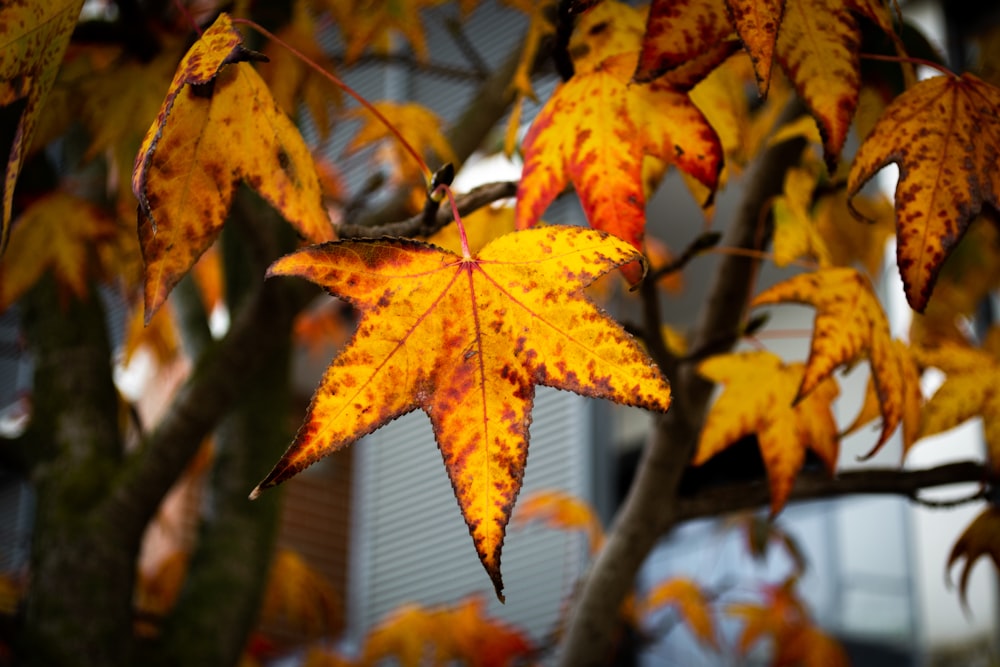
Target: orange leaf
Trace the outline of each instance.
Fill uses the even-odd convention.
[[[642,14],[620,3],[607,1],[583,16],[575,32],[588,35],[592,28],[608,23],[613,27],[595,31],[605,40],[576,60],[577,72],[569,81],[560,84],[536,118],[523,142],[524,170],[518,188],[516,219],[519,230],[536,225],[550,203],[572,181],[591,227],[612,232],[641,250],[644,236],[646,195],[643,182],[643,161],[648,155],[675,164],[714,191],[722,164],[722,152],[717,135],[686,93],[692,84],[677,88],[663,78],[646,85],[630,85],[639,46],[634,24]],[[628,45],[628,50],[595,62],[597,54]],[[633,284],[641,278],[638,265],[632,265],[626,275]],[[633,24],[612,33],[613,28],[631,16]]]
[[[856,20],[842,0],[798,0],[786,3],[777,39],[775,55],[818,124],[823,140],[825,159],[829,173],[834,173],[837,160],[847,135],[859,97],[860,79],[859,49],[861,40],[861,32]]]
[[[760,94],[766,96],[769,89],[773,60],[779,28],[785,9],[785,0],[727,0],[727,4],[733,24],[751,59],[756,77]]]
[[[663,412],[669,405],[669,386],[635,341],[580,294],[582,288],[612,268],[637,259],[637,253],[618,239],[585,228],[552,226],[508,234],[490,243],[475,257],[464,258],[428,244],[394,239],[344,241],[309,247],[274,262],[268,275],[302,275],[349,301],[363,314],[356,334],[328,369],[293,445],[253,493],[291,477],[321,457],[348,444],[393,419],[418,408],[428,413],[461,509],[482,563],[501,595],[500,556],[505,530],[523,476],[534,385],[541,384]]]
[[[17,300],[48,271],[52,271],[63,296],[71,294],[78,298],[85,298],[89,291],[89,281],[101,273],[95,246],[113,237],[116,231],[114,221],[102,210],[88,201],[58,190],[33,202],[16,221],[10,239],[9,252],[0,262],[0,312]]]
[[[3,156],[5,171],[3,181],[0,185],[2,210],[0,217],[0,256],[5,252],[10,233],[14,188],[44,101],[53,83],[83,5],[83,0],[53,0],[45,2],[7,2],[0,6],[0,107],[5,108],[5,118],[16,119],[16,127],[3,127],[4,135],[0,145],[10,153]]]
[[[720,0],[653,0],[649,10],[641,50],[634,78],[637,82],[649,82],[704,53],[707,47],[721,42],[733,32],[725,13],[725,8]]]
[[[519,520],[526,522],[533,521],[543,522],[554,528],[565,530],[580,530],[587,534],[591,556],[600,550],[604,540],[603,527],[591,506],[578,498],[561,491],[551,490],[536,492],[522,499],[518,511]]]
[[[496,619],[491,618],[485,614],[485,605],[482,597],[476,596],[465,600],[451,609],[442,611],[439,618],[442,634],[451,638],[454,644],[453,658],[472,667],[504,667],[520,663],[518,659],[530,655],[533,650],[532,644],[523,633]]]
[[[689,579],[677,577],[659,583],[651,590],[642,603],[641,615],[645,616],[662,607],[670,605],[676,607],[682,619],[689,627],[692,633],[703,643],[718,650],[718,642],[709,601],[697,583]]]
[[[150,321],[146,327],[141,311],[137,309],[129,316],[123,344],[122,361],[125,365],[129,364],[136,351],[142,347],[147,347],[160,365],[166,365],[175,359],[180,351],[180,342],[169,305],[168,307],[160,310]]]
[[[261,626],[268,627],[285,624],[300,631],[310,638],[318,638],[335,635],[342,629],[343,611],[340,597],[322,573],[311,566],[298,554],[288,549],[278,549],[271,564],[258,622]]]
[[[774,642],[774,653],[771,664],[778,666],[823,667],[848,667],[849,661],[846,653],[839,643],[815,626],[794,591],[797,579],[791,578],[782,584],[765,588],[765,605],[743,604],[733,604],[727,610],[729,614],[743,618],[745,625],[739,644],[740,654],[745,655],[751,646],[764,636],[770,636]]]
[[[333,229],[322,203],[320,188],[311,156],[296,128],[278,107],[255,69],[242,62],[257,56],[241,46],[242,36],[233,28],[227,15],[222,14],[182,59],[157,118],[144,139],[133,171],[132,188],[140,202],[139,233],[146,267],[145,308],[147,322],[180,279],[217,236],[226,217],[237,182],[245,180],[305,237],[315,242],[334,238]]]
[[[935,367],[946,373],[946,379],[928,401],[923,410],[919,437],[925,437],[946,431],[975,416],[982,416],[990,466],[993,471],[1000,472],[1000,385],[995,380],[1000,377],[1000,325],[990,328],[982,349],[950,341],[944,341],[936,348],[919,351],[917,356],[922,365]]]
[[[950,571],[958,560],[965,558],[959,585],[959,593],[963,606],[967,607],[966,591],[969,577],[976,561],[983,555],[989,555],[997,569],[1000,569],[1000,508],[989,506],[980,513],[965,530],[955,543],[950,553],[946,567],[946,580],[950,583]]]
[[[396,658],[401,667],[418,667],[429,664],[443,664],[451,652],[450,637],[442,635],[439,620],[439,612],[414,604],[406,604],[397,608],[369,632],[366,638],[359,663],[364,666],[375,665],[385,658],[392,656]]]
[[[776,515],[783,507],[791,490],[795,476],[804,462],[806,447],[812,449],[832,473],[836,462],[838,450],[837,430],[830,403],[839,393],[836,385],[830,380],[822,381],[814,391],[796,402],[796,393],[802,380],[804,366],[800,363],[786,364],[771,352],[757,351],[711,357],[698,366],[699,373],[710,380],[725,384],[724,390],[709,412],[701,434],[693,464],[700,465],[744,436],[756,433],[768,475],[771,491],[771,515]]]
[[[996,167],[1000,154],[1000,90],[969,74],[959,76],[941,76],[921,81],[895,99],[885,111],[859,150],[848,176],[848,193],[853,197],[874,174],[890,162],[898,164],[900,176],[896,189],[895,204],[898,219],[897,246],[898,263],[908,301],[914,310],[924,311],[943,263],[985,203],[1000,209],[1000,174]]]
[[[868,279],[853,268],[833,268],[799,275],[771,287],[753,300],[752,306],[780,303],[799,303],[814,306],[817,310],[809,358],[796,401],[807,395],[823,380],[831,377],[837,367],[852,364],[866,355],[869,359],[884,419],[882,434],[872,454],[880,448],[900,423],[903,416],[904,396],[899,355],[893,345],[887,319]]]

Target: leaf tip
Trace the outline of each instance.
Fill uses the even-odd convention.
[[[261,494],[262,490],[261,486],[257,485],[250,493],[248,497],[251,501],[258,499]]]

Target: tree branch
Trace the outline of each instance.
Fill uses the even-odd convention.
[[[926,501],[919,499],[919,492],[925,489],[961,483],[985,483],[990,477],[990,472],[983,464],[973,461],[963,461],[920,470],[872,469],[847,472],[831,477],[819,471],[800,473],[796,479],[789,500],[794,501],[815,500],[861,494],[875,494],[903,496],[922,504]],[[704,489],[692,497],[679,497],[675,516],[678,522],[767,506],[770,500],[770,490],[765,480]],[[980,494],[956,499],[961,503],[977,500]],[[945,501],[945,506],[953,505],[955,501]],[[931,506],[940,505],[935,501]]]
[[[442,206],[438,211],[432,225],[425,225],[423,213],[416,214],[402,221],[371,226],[348,224],[343,224],[338,227],[338,235],[342,238],[377,237],[384,236],[429,236],[451,222],[453,218],[450,206]],[[456,197],[456,203],[460,216],[466,216],[477,210],[498,200],[516,196],[517,182],[505,181],[481,185],[466,193]]]

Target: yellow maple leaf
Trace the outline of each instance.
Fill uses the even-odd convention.
[[[902,451],[904,457],[919,438],[924,401],[920,387],[920,372],[909,346],[901,340],[895,339],[893,341],[901,373],[902,407],[901,413],[902,433]],[[843,432],[842,437],[859,430],[862,426],[883,415],[874,374],[868,380],[862,405],[854,420]],[[864,458],[874,455],[883,443],[881,439]]]
[[[427,60],[428,54],[423,22],[421,15],[422,10],[441,4],[444,0],[325,0],[325,4],[332,12],[347,45],[345,62],[350,65],[368,48],[385,55],[392,49],[392,36],[399,33],[408,41],[416,57],[422,61]]]
[[[334,636],[343,629],[343,604],[340,596],[324,575],[312,566],[301,555],[291,550],[283,548],[277,550],[271,564],[257,623],[266,628],[288,627],[312,639]]]
[[[4,128],[4,136],[10,138],[9,153],[3,156],[4,174],[0,199],[0,256],[5,252],[10,233],[14,187],[24,159],[31,144],[33,131],[44,101],[56,77],[57,72],[83,5],[83,0],[52,0],[45,2],[7,2],[0,6],[0,107],[6,108],[8,117],[17,119],[15,128]]]
[[[565,492],[557,490],[547,490],[536,492],[522,499],[519,504],[517,517],[524,522],[537,521],[562,530],[581,530],[587,535],[590,553],[594,555],[600,550],[604,539],[604,531],[599,519],[591,506],[580,499]]]
[[[357,333],[328,368],[293,444],[251,496],[294,475],[323,456],[345,446],[396,417],[418,408],[428,414],[460,507],[484,567],[501,595],[500,555],[507,523],[520,487],[527,454],[527,436],[536,383],[663,412],[669,405],[669,386],[637,343],[584,297],[580,290],[600,275],[639,256],[619,239],[586,228],[550,226],[509,234],[491,242],[474,257],[465,258],[425,243],[394,239],[343,241],[310,247],[280,259],[269,270],[269,275],[298,275],[309,279],[356,306],[362,314]]]
[[[909,304],[915,311],[924,312],[943,263],[985,203],[1000,209],[1000,172],[996,167],[1000,154],[1000,90],[970,74],[941,76],[923,80],[896,98],[884,112],[858,151],[848,177],[848,194],[853,197],[874,174],[890,162],[898,163],[900,176],[895,193],[895,206],[898,220],[897,243],[897,261]]]
[[[597,6],[582,17],[575,33],[594,37],[576,48],[574,77],[558,86],[533,123],[523,143],[524,167],[517,194],[516,221],[519,230],[534,226],[569,181],[574,184],[590,226],[613,233],[639,249],[643,247],[646,196],[642,164],[648,155],[676,165],[714,191],[722,164],[722,152],[717,135],[686,92],[724,58],[698,63],[705,71],[682,73],[692,79],[675,87],[667,76],[645,85],[629,85],[637,60],[642,12],[610,0]],[[635,264],[626,274],[633,284],[642,277]]]
[[[89,201],[58,190],[35,201],[16,219],[10,239],[9,252],[0,261],[0,312],[17,300],[49,270],[53,273],[63,298],[73,294],[77,299],[88,296],[90,280],[104,274],[95,247],[115,236],[116,229],[113,219],[104,211]]]
[[[956,562],[964,558],[966,562],[963,567],[959,584],[959,594],[963,605],[967,607],[966,591],[969,577],[976,561],[983,555],[988,555],[993,561],[996,568],[1000,570],[1000,508],[988,506],[968,526],[953,546],[946,565],[946,577],[950,584],[950,572]]]
[[[895,215],[891,202],[884,196],[856,195],[852,204],[870,223],[858,222],[850,213],[846,190],[839,188],[832,192],[819,197],[813,208],[813,217],[816,230],[821,237],[829,255],[831,266],[850,266],[859,264],[869,276],[878,276],[881,267],[885,260],[887,240],[895,233]]]
[[[525,99],[537,100],[531,81],[531,75],[541,42],[555,31],[555,25],[550,19],[551,10],[555,2],[551,0],[536,1],[532,0],[503,0],[504,4],[524,12],[529,20],[519,61],[509,87],[515,93],[504,141],[504,152],[510,158],[513,154],[520,125],[521,113]]]
[[[945,380],[928,401],[923,410],[919,437],[925,437],[946,431],[976,416],[982,416],[990,466],[994,472],[1000,472],[1000,384],[996,380],[1000,375],[1000,326],[995,325],[988,331],[981,348],[946,340],[934,348],[917,350],[917,359],[923,366],[937,368],[946,374]]]
[[[837,386],[829,379],[821,381],[813,392],[798,400],[796,395],[803,378],[802,363],[786,364],[774,354],[764,351],[712,356],[699,365],[698,372],[708,379],[725,385],[723,392],[710,410],[700,436],[693,464],[700,465],[744,436],[756,434],[768,476],[771,492],[771,514],[776,515],[783,507],[792,488],[794,478],[804,463],[806,447],[815,452],[831,472],[835,467],[838,451],[837,428],[831,410],[831,402],[839,393]]]
[[[687,578],[678,577],[665,580],[654,586],[640,603],[640,615],[645,616],[665,606],[676,607],[684,623],[688,625],[692,633],[697,639],[711,648],[718,649],[718,641],[710,607],[710,601],[697,583]]]
[[[381,101],[372,104],[406,139],[409,144],[420,154],[425,156],[431,153],[442,163],[458,164],[458,159],[441,129],[443,122],[433,111],[418,103],[398,103],[387,101]],[[362,119],[362,124],[345,149],[345,154],[351,154],[368,145],[388,140],[390,149],[389,158],[395,180],[401,183],[417,182],[424,183],[421,168],[385,124],[365,108],[356,108],[348,112],[347,116]]]
[[[883,431],[872,453],[882,446],[903,419],[904,396],[900,358],[892,342],[888,321],[869,280],[854,268],[831,268],[798,275],[771,287],[754,298],[752,306],[781,303],[797,303],[814,306],[817,310],[808,362],[796,400],[808,395],[819,383],[832,376],[834,370],[841,366],[850,365],[866,356],[870,363],[883,417]]]
[[[171,290],[216,238],[226,217],[237,183],[243,180],[273,206],[303,236],[314,242],[334,239],[333,229],[322,203],[319,183],[310,153],[294,125],[277,106],[256,70],[244,62],[254,56],[242,46],[242,37],[223,13],[182,58],[157,118],[148,131],[137,156],[131,184],[139,203],[139,236],[146,268],[144,296],[147,321],[163,302]]]
[[[782,195],[776,196],[773,202],[774,232],[773,248],[775,264],[781,268],[800,258],[805,257],[816,260],[822,268],[831,265],[830,254],[813,218],[813,194],[819,175],[815,170],[801,167],[792,167],[785,174]]]

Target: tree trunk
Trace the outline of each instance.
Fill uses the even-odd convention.
[[[134,531],[113,520],[105,501],[106,491],[121,462],[122,444],[118,426],[119,402],[113,383],[104,313],[95,289],[87,300],[63,299],[63,309],[53,280],[47,277],[24,300],[23,320],[35,365],[32,423],[25,437],[37,501],[31,564],[31,586],[28,595],[23,646],[19,646],[27,663],[46,667],[120,665],[130,664],[132,627],[132,593],[137,542]]]

